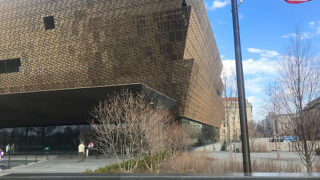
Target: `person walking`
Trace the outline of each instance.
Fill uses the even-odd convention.
[[[14,154],[15,152],[15,146],[14,142],[11,146],[11,154]]]
[[[2,168],[4,164],[3,162],[4,160],[4,151],[3,153],[2,149],[0,149],[0,171],[2,171]]]
[[[86,151],[86,155],[88,158],[89,154],[89,151],[93,149],[94,144],[93,144],[92,140],[90,140],[88,146],[88,147]]]
[[[85,145],[82,143],[84,142],[81,142],[78,147],[79,158],[79,162],[82,161],[84,161]]]
[[[6,147],[6,153],[9,153],[10,151],[10,145],[9,143]]]

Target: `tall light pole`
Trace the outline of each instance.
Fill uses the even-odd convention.
[[[242,152],[243,156],[243,166],[245,175],[251,175],[252,171],[251,166],[250,153],[249,142],[248,129],[247,120],[246,103],[245,92],[243,74],[243,70],[242,59],[241,50],[240,35],[239,28],[238,9],[237,0],[231,0],[232,6],[233,25],[234,33],[234,44],[235,48],[236,66],[237,79],[238,95],[239,109],[239,113],[241,129]]]

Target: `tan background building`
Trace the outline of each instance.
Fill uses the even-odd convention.
[[[238,99],[237,97],[233,97],[231,98],[224,98],[223,100],[225,108],[225,114],[224,119],[222,122],[220,130],[220,141],[239,141],[240,139],[241,132],[240,125],[239,110],[238,103]],[[246,99],[246,103],[247,119],[248,125],[253,125],[252,109],[252,105]]]
[[[265,136],[269,137],[276,136],[289,135],[293,135],[291,131],[290,130],[290,125],[289,127],[290,119],[294,116],[291,114],[278,114],[270,112],[263,121],[264,121],[264,126]]]

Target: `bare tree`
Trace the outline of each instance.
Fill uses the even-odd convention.
[[[232,147],[232,142],[238,138],[237,132],[235,130],[236,125],[236,121],[237,105],[234,101],[230,99],[230,101],[227,99],[237,97],[237,93],[236,76],[234,70],[233,72],[232,70],[230,75],[228,75],[224,72],[222,76],[222,78],[224,86],[224,92],[223,94],[225,110],[225,115],[221,125],[223,130],[223,132],[221,135],[224,140],[229,151],[231,153],[233,148]],[[231,132],[233,132],[232,134],[231,136]]]
[[[248,129],[250,139],[251,138],[259,138],[263,137],[262,131],[261,133],[257,128],[258,124],[258,123],[251,121],[253,122],[249,122],[248,125]]]
[[[257,146],[257,138],[259,138],[263,137],[263,133],[261,132],[257,129],[258,125],[259,124],[253,121],[250,122],[248,122],[248,130],[250,141],[250,151],[253,152],[259,152],[264,151],[266,150],[265,146],[263,146],[259,144]]]
[[[45,137],[51,134],[56,128],[56,126],[45,126],[41,127],[37,127],[32,129],[39,137],[40,135],[42,143],[46,142],[45,141]],[[29,130],[27,131],[26,127],[24,130],[25,130],[27,136],[27,132],[28,133],[32,132],[30,131],[31,129],[27,129]]]
[[[120,94],[111,96],[106,100],[99,103],[91,112],[93,118],[91,122],[91,126],[95,132],[95,141],[97,145],[97,150],[107,155],[112,155],[116,160],[122,172],[131,173],[136,169],[139,162],[143,161],[148,169],[151,171],[158,171],[161,164],[165,159],[166,151],[169,150],[175,149],[178,143],[176,139],[180,140],[180,143],[183,143],[183,139],[179,139],[183,134],[176,134],[177,128],[179,128],[175,122],[171,113],[159,104],[150,103],[143,94],[134,95],[127,91],[122,91]]]
[[[311,43],[304,39],[300,32],[297,30],[295,38],[291,45],[287,50],[280,60],[279,77],[276,83],[274,83],[273,91],[269,94],[271,103],[275,111],[281,114],[291,114],[290,121],[289,119],[288,127],[298,138],[296,144],[295,142],[296,149],[303,163],[306,167],[308,172],[312,172],[312,164],[314,160],[314,145],[318,130],[320,127],[320,123],[318,115],[304,110],[304,107],[313,100],[319,97],[320,86],[320,65],[319,67],[320,60],[315,57],[311,56]]]
[[[28,142],[28,137],[30,134],[31,133],[35,130],[33,127],[23,127],[22,129],[24,136],[25,143],[26,142]]]

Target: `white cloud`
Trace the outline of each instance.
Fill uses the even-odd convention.
[[[262,119],[263,118],[260,113],[259,111],[259,107],[263,104],[262,98],[264,95],[264,91],[265,83],[271,79],[276,75],[277,71],[277,62],[262,58],[263,59],[255,60],[251,59],[243,61],[245,81],[245,89],[248,101],[252,104],[253,108],[253,116],[254,120]],[[223,60],[224,70],[227,74],[231,76],[235,71],[235,61],[233,60]]]
[[[259,77],[254,77],[256,78],[246,80],[245,83],[246,93],[251,94],[255,94],[262,93],[263,91],[262,81],[263,82],[267,79],[257,76]]]
[[[263,119],[265,118],[265,114],[261,112],[261,105],[264,104],[264,100],[261,97],[257,96],[250,96],[246,98],[248,99],[248,100],[251,104],[253,108],[252,115],[253,113],[253,119],[254,121],[258,121]]]
[[[287,34],[280,36],[283,38],[292,38],[296,37],[296,34],[294,33],[287,33]]]
[[[312,37],[313,36],[309,34],[311,33],[305,32],[300,35],[302,35],[301,38],[303,39],[307,39]]]
[[[222,8],[228,5],[229,3],[229,1],[227,0],[215,0],[210,4],[208,5],[207,9],[212,10],[219,9],[217,8]]]
[[[239,19],[242,20],[244,19],[244,14],[240,13],[239,14]]]
[[[279,53],[276,51],[269,50],[265,50],[254,48],[248,48],[248,52],[252,53],[256,53],[260,54],[261,57],[274,57],[279,56]]]
[[[235,60],[225,60],[221,61],[223,62],[223,68],[222,77],[232,77],[232,76],[235,71]]]
[[[266,83],[275,78],[278,72],[279,65],[277,61],[280,55],[277,51],[270,50],[266,50],[254,48],[250,48],[247,50],[251,53],[256,53],[261,57],[257,59],[249,59],[243,60],[243,66],[245,81],[245,89],[248,101],[252,104],[253,108],[253,116],[254,120],[259,120],[263,118],[264,114],[261,113],[259,108],[264,102],[263,98],[265,95],[264,90]],[[223,76],[231,77],[236,73],[235,66],[235,60],[228,59],[230,60],[223,60]]]
[[[247,74],[256,74],[260,73],[271,74],[273,75],[277,73],[277,68],[276,68],[278,65],[276,61],[273,61],[269,59],[265,58],[260,58],[262,59],[256,60],[251,59],[244,61],[244,73]]]
[[[315,37],[320,35],[320,20],[316,21],[311,21],[307,24],[309,24],[309,31],[305,32],[301,32],[301,39],[306,39]],[[296,33],[288,33],[281,36],[283,38],[294,38],[292,39],[296,38]]]
[[[311,21],[310,23],[309,21],[309,24],[312,28],[315,24],[315,21]]]
[[[309,24],[313,30],[317,30],[316,31],[314,36],[320,35],[320,20],[316,21],[311,21]]]
[[[306,32],[302,32],[301,35],[301,39],[307,39],[312,37],[312,35],[310,33]],[[287,34],[280,36],[283,38],[295,38],[296,36],[296,34],[294,33],[287,33]]]
[[[247,97],[247,98],[249,102],[249,103],[253,104],[255,102],[256,98],[255,96],[249,96],[251,97]]]
[[[267,59],[268,58],[262,58],[258,60],[249,59],[243,61],[243,67],[245,76],[246,75],[255,75],[262,74],[275,75],[277,72],[277,67],[278,65],[276,61]],[[223,72],[224,76],[228,76],[228,77],[232,76],[233,73],[236,72],[235,67],[235,60],[223,60],[223,68],[224,66]]]

